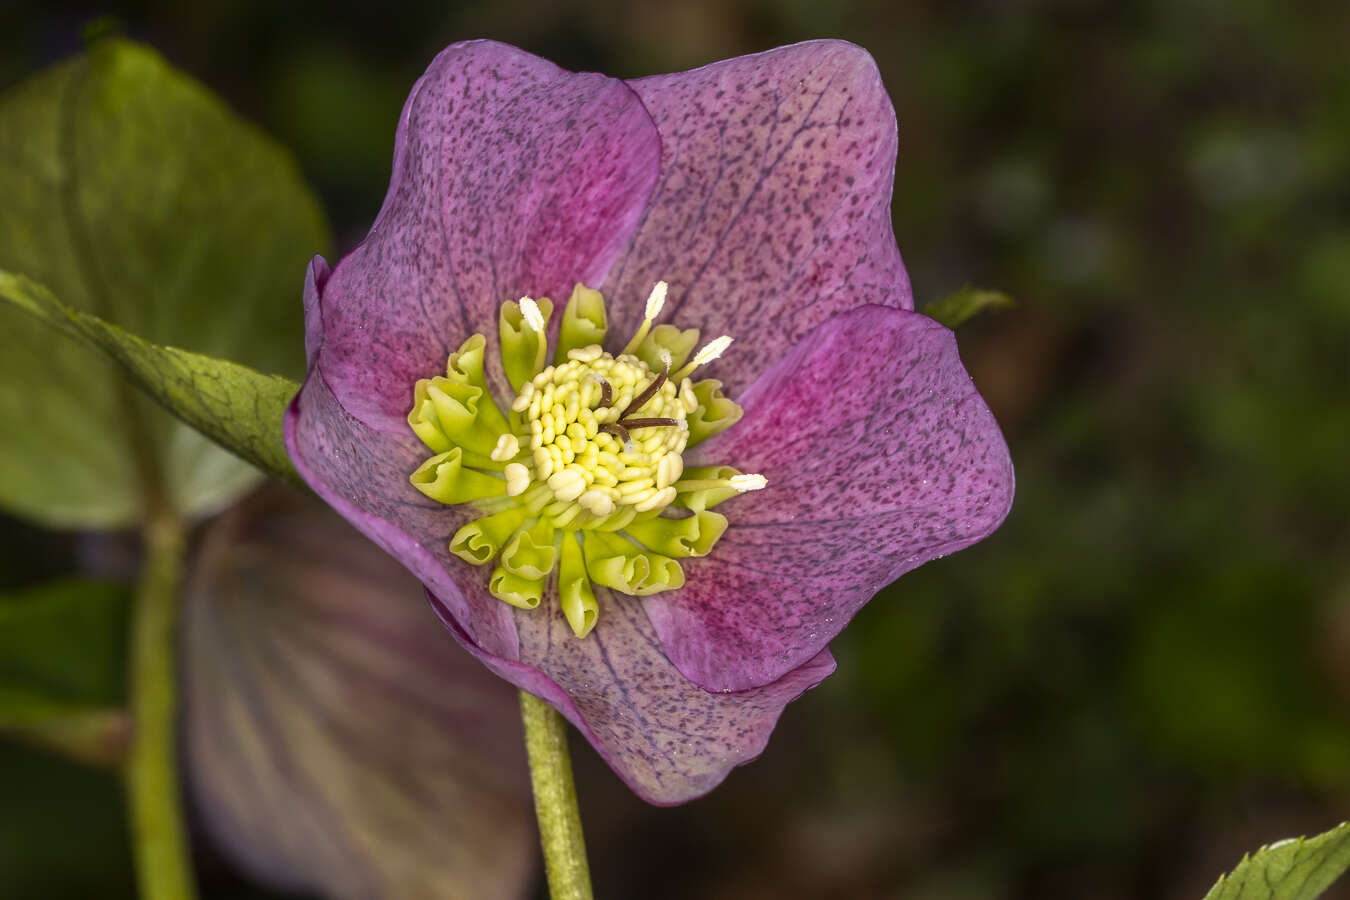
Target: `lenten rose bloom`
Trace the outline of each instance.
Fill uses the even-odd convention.
[[[1014,485],[1010,460],[996,423],[962,367],[951,331],[916,312],[889,221],[897,138],[894,113],[870,56],[850,43],[817,40],[675,74],[626,81],[570,72],[511,47],[478,40],[445,49],[413,89],[398,127],[390,190],[367,239],[333,269],[316,257],[304,288],[309,374],[286,419],[287,446],[299,472],[323,498],[421,579],[441,620],[466,648],[500,676],[559,708],[638,794],[653,803],[675,804],[703,794],[761,751],[784,706],[834,671],[828,644],[865,602],[904,571],[987,537],[1008,513]]]

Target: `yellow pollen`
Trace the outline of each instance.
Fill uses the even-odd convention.
[[[527,489],[531,480],[529,471],[526,466],[519,463],[510,463],[505,467],[504,472],[507,484],[506,493],[510,496],[516,496],[521,494]]]
[[[472,507],[482,515],[464,522],[449,540],[448,551],[471,565],[493,568],[485,577],[490,594],[519,609],[535,609],[546,594],[554,596],[574,635],[583,639],[595,627],[600,611],[598,588],[642,598],[686,584],[681,559],[708,555],[729,524],[726,516],[709,510],[737,494],[765,488],[768,479],[725,465],[685,467],[684,449],[734,426],[744,411],[719,391],[720,381],[691,381],[690,373],[725,354],[733,339],[722,334],[691,355],[700,331],[657,323],[670,287],[662,280],[651,288],[640,325],[624,349],[613,355],[602,347],[608,335],[604,299],[598,291],[576,284],[551,342],[547,334],[554,301],[525,296],[499,309],[500,369],[485,369],[484,335],[474,333],[448,361],[446,375],[417,381],[407,424],[433,454],[408,477],[412,486],[440,504]],[[507,409],[492,395],[501,374],[515,391]]]
[[[660,511],[676,499],[675,483],[684,471],[682,454],[688,441],[691,386],[661,377],[635,356],[624,354],[614,357],[595,344],[569,350],[566,362],[545,369],[523,385],[510,407],[520,418],[514,434],[500,436],[493,460],[515,460],[527,438],[529,446],[522,462],[509,462],[504,471],[509,496],[516,496],[535,482],[549,493],[543,510],[557,528],[585,528],[609,516]],[[655,291],[649,307],[658,310],[665,291]],[[658,380],[661,385],[648,397],[641,399]],[[628,409],[639,398],[642,405]],[[634,422],[631,432],[623,423]]]
[[[512,459],[520,452],[519,439],[513,434],[507,433],[500,436],[494,449],[490,455],[491,460],[502,462]]]

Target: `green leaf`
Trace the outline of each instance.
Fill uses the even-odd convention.
[[[123,587],[71,578],[0,597],[0,731],[87,763],[109,765],[120,756],[126,738],[126,716],[119,707],[123,697],[129,591]]]
[[[1232,873],[1222,876],[1204,900],[1313,900],[1329,888],[1350,865],[1350,821],[1329,831],[1311,838],[1288,839],[1265,846],[1242,860]]]
[[[142,46],[106,39],[85,55],[45,71],[0,98],[0,268],[43,285],[71,309],[115,323],[154,345],[179,347],[296,377],[303,369],[301,292],[306,261],[329,244],[319,207],[288,154],[228,110],[219,100]],[[0,432],[0,506],[49,524],[78,527],[121,527],[137,518],[146,489],[162,490],[184,514],[218,509],[258,479],[255,471],[123,387],[114,365],[13,307],[0,309]],[[186,381],[204,385],[215,373],[204,369]],[[193,368],[182,359],[174,378]]]
[[[981,312],[1013,308],[1017,304],[1011,297],[1002,292],[966,286],[945,297],[927,304],[921,309],[922,313],[953,329],[963,324]]]
[[[300,483],[282,441],[282,419],[287,405],[300,387],[296,382],[281,376],[263,374],[239,364],[169,347],[159,347],[100,319],[66,308],[44,286],[0,270],[0,297],[106,356],[153,398],[188,425],[260,469]]]

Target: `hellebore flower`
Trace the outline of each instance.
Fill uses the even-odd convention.
[[[782,708],[834,670],[827,645],[874,592],[916,565],[975,543],[1000,524],[1012,502],[1012,466],[995,422],[960,364],[952,332],[914,311],[888,215],[896,154],[895,116],[870,56],[850,43],[818,40],[669,75],[627,81],[569,72],[504,44],[472,41],[443,50],[411,92],[398,129],[390,190],[367,239],[333,269],[316,257],[305,284],[309,376],[286,417],[287,446],[298,469],[319,494],[417,575],[453,635],[494,672],[559,708],[636,792],[653,803],[679,803],[706,792],[762,750]]]
[[[321,503],[275,485],[258,492],[211,524],[188,581],[184,643],[186,773],[204,824],[223,852],[259,880],[275,888],[339,900],[365,898],[493,898],[509,900],[527,895],[534,877],[534,839],[516,693],[433,628],[415,578]]]

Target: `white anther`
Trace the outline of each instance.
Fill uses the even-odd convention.
[[[767,480],[762,474],[740,474],[730,478],[728,483],[732,488],[741,493],[763,489],[767,486]]]
[[[672,373],[669,377],[671,381],[679,382],[685,379],[698,367],[713,361],[720,357],[730,345],[733,340],[730,336],[722,335],[709,342],[697,352],[692,360],[682,367],[678,372]]]
[[[517,496],[524,492],[530,483],[530,475],[527,467],[519,463],[510,463],[503,468],[507,484],[506,491],[509,496]]]
[[[717,359],[723,354],[733,341],[730,336],[722,335],[709,342],[696,353],[691,363],[692,368],[704,365]]]
[[[584,363],[589,363],[598,359],[604,351],[599,344],[592,344],[584,347],[572,349],[568,351],[568,359]],[[590,377],[598,379],[599,376],[592,374]]]
[[[491,460],[502,462],[512,459],[519,453],[520,447],[518,438],[514,434],[506,433],[499,436],[496,446],[490,455]]]
[[[548,480],[547,484],[559,501],[571,501],[577,499],[586,489],[585,480],[577,470],[568,468],[554,473]]]
[[[583,493],[578,499],[578,503],[588,511],[598,516],[604,516],[613,512],[615,505],[613,500],[604,490],[592,489]]]
[[[666,281],[658,281],[653,288],[646,302],[645,319],[652,322],[660,314],[667,295],[668,285]]]
[[[539,332],[544,331],[545,322],[542,312],[534,299],[527,296],[518,301],[524,322],[532,331]]]
[[[660,281],[654,287],[647,300],[644,318],[637,331],[620,352],[619,356],[634,354],[649,332],[653,322],[663,307],[668,287],[666,282]]]

